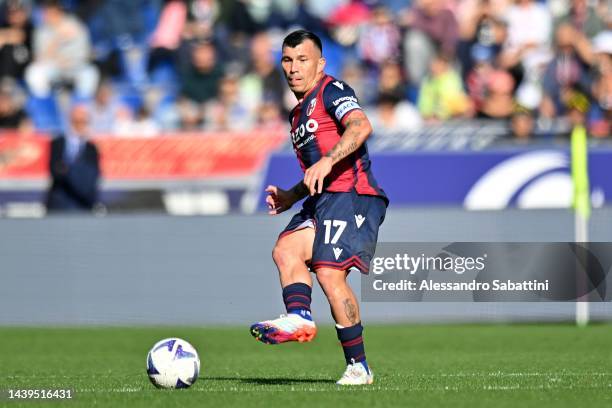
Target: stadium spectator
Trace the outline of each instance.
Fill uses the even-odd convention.
[[[229,8],[228,13],[229,17],[228,22],[229,29],[235,34],[245,37],[251,36],[264,29],[265,17],[269,15],[270,2],[255,3],[248,0],[240,0],[231,2],[229,1],[224,2],[224,6]]]
[[[119,110],[117,119],[113,131],[114,135],[119,137],[134,138],[148,138],[158,136],[161,131],[160,127],[151,116],[149,109],[142,103],[134,114],[128,107],[123,107]]]
[[[405,11],[411,6],[412,0],[374,0],[373,3],[381,5],[385,7],[394,15],[398,15]]]
[[[90,108],[91,130],[93,134],[109,134],[113,129],[117,120],[122,104],[115,92],[113,86],[109,81],[105,80],[100,83],[97,90]]]
[[[534,137],[535,123],[535,119],[533,111],[519,104],[516,104],[511,115],[510,124],[511,136],[513,140],[522,143],[530,141]]]
[[[381,93],[376,104],[375,108],[368,110],[368,115],[376,136],[396,132],[412,132],[420,130],[423,125],[423,121],[417,109],[409,102],[401,99],[394,93]]]
[[[476,110],[476,115],[478,118],[497,119],[509,119],[512,114],[514,106],[514,98],[513,94],[514,86],[514,81],[512,77],[508,72],[501,70],[495,70],[487,77],[486,90],[485,95],[481,105]]]
[[[491,77],[496,70],[493,64],[492,56],[490,50],[484,47],[478,45],[472,48],[474,60],[474,64],[470,71],[466,73],[465,85],[469,96],[477,113],[480,110],[484,104],[488,91]]]
[[[419,111],[426,121],[434,122],[460,116],[467,114],[470,108],[470,103],[464,91],[460,76],[453,68],[449,59],[445,55],[439,54],[432,60],[430,67],[430,72],[423,82],[419,94],[418,105]]]
[[[312,4],[317,2],[315,1],[310,1],[298,0],[296,9],[292,16],[291,15],[287,22],[286,27],[289,27],[298,25],[314,32],[318,32],[323,35],[327,33],[327,27],[324,20],[315,13],[310,6]],[[333,1],[329,1],[329,3],[333,3]]]
[[[374,78],[370,75],[366,75],[365,70],[359,62],[351,59],[344,63],[341,77],[345,79],[352,87],[360,101],[366,106],[375,105],[379,93],[377,81],[378,78]],[[292,101],[294,107],[296,101],[292,100]]]
[[[62,135],[53,139],[51,143],[50,152],[49,170],[52,179],[46,202],[48,212],[82,211],[92,210],[98,199],[98,185],[100,174],[98,149],[89,139],[90,133],[90,119],[88,107],[84,103],[73,107],[70,112],[69,125],[67,131]]]
[[[128,39],[135,42],[140,42],[147,33],[146,20],[143,18],[148,6],[157,2],[152,0],[105,0],[97,3],[97,7],[93,11],[91,17],[100,19],[97,23],[98,35],[103,39],[117,45],[122,41]]]
[[[176,65],[177,52],[182,41],[183,33],[188,30],[186,26],[187,16],[187,6],[183,0],[171,0],[166,3],[163,8],[156,27],[149,42],[150,49],[147,69],[150,74],[156,70],[160,65],[169,64],[173,69]]]
[[[380,96],[382,94],[393,95],[399,100],[405,99],[407,94],[406,84],[403,77],[402,66],[397,61],[391,60],[387,60],[381,65],[380,72],[378,79],[378,92]]]
[[[592,87],[593,102],[590,110],[587,116],[587,125],[591,134],[595,137],[609,137],[612,133],[612,31],[607,31],[599,34],[593,39],[595,78]]]
[[[359,39],[359,35],[362,28],[370,19],[371,15],[369,8],[360,1],[351,0],[342,4],[335,8],[328,18],[327,22],[330,28],[330,34],[333,40],[347,49],[356,45]]]
[[[478,28],[478,24],[483,17],[491,18],[495,20],[501,19],[509,5],[511,4],[513,0],[463,0],[456,3],[455,14],[458,21],[460,36],[464,37],[467,36],[469,37],[473,35],[474,29]]]
[[[601,72],[612,70],[612,30],[606,30],[608,31],[603,31],[597,35],[592,39],[593,63],[594,67]]]
[[[255,111],[259,105],[264,101],[272,101],[278,105],[282,102],[285,91],[284,80],[283,74],[278,68],[274,59],[271,42],[268,34],[263,32],[254,36],[251,41],[250,54],[250,67],[248,72],[240,78],[240,93],[244,102],[250,105],[248,109]]]
[[[22,0],[8,0],[1,6],[5,20],[0,28],[0,78],[8,77],[18,80],[22,80],[26,66],[30,63],[32,51],[32,42],[33,26],[30,17],[31,8],[29,2]]]
[[[241,7],[232,7],[231,13],[235,19],[236,15],[244,21],[244,17],[240,16],[241,12],[248,14],[249,28],[256,30],[249,34],[254,34],[263,30],[275,30],[280,28],[285,29],[289,27],[296,26],[307,27],[321,32],[325,31],[324,23],[318,15],[312,12],[312,1],[296,0],[271,0],[257,3],[250,0],[246,0]],[[227,5],[233,3],[229,1],[220,1],[226,10],[228,9]],[[233,27],[237,24],[233,22],[229,25]],[[334,8],[333,2],[330,1],[332,8]],[[237,31],[242,33],[242,29],[238,29]]]
[[[17,87],[9,82],[6,78],[0,85],[0,130],[16,130],[23,134],[33,130],[33,125],[27,114],[22,107],[20,102],[23,100],[23,96],[19,94]]]
[[[364,25],[359,38],[358,45],[359,56],[365,62],[377,66],[390,59],[397,59],[399,55],[400,32],[398,27],[394,24],[389,10],[383,6],[377,6],[372,11],[370,22]]]
[[[545,4],[531,0],[515,0],[514,4],[508,7],[504,17],[508,25],[508,36],[500,57],[503,68],[508,69],[516,68],[519,64],[529,77],[539,78],[545,65],[551,59],[550,43],[552,28],[552,16]]]
[[[555,55],[552,61],[546,67],[543,78],[543,86],[544,94],[540,110],[541,115],[548,118],[565,115],[565,107],[568,92],[575,88],[588,92],[590,86],[588,73],[590,66],[593,62],[593,56],[590,44],[587,38],[579,32],[569,23],[562,23],[557,28],[555,35]]]
[[[587,114],[590,108],[590,102],[587,96],[583,93],[577,90],[569,90],[566,102],[567,118],[571,129],[579,125],[586,125]]]
[[[220,6],[216,0],[187,0],[187,19],[183,34],[184,38],[187,40],[201,40],[210,38],[214,36],[214,30],[215,24],[220,14]]]
[[[197,42],[192,46],[191,53],[191,63],[181,76],[181,95],[186,98],[198,103],[204,103],[216,97],[220,81],[223,75],[221,68],[217,61],[216,50],[215,45],[211,42]]]
[[[286,129],[286,122],[277,101],[273,100],[265,100],[258,107],[256,115],[256,123],[255,125],[257,129],[275,131]]]
[[[147,15],[158,0],[104,0],[106,1],[83,2],[89,6],[76,6],[81,15],[88,17],[84,20],[89,26],[93,42],[95,60],[104,76],[110,76],[128,80],[134,84],[141,84],[145,79],[145,66],[144,55],[145,39],[150,30]]]
[[[230,73],[223,77],[220,83],[218,97],[208,102],[205,106],[205,129],[213,131],[244,130],[250,129],[254,122],[254,113],[248,103],[240,97],[239,86],[239,78],[236,74]]]
[[[477,3],[469,15],[464,16],[464,20],[460,20],[460,39],[458,45],[457,55],[461,64],[463,76],[465,79],[476,65],[484,61],[486,61],[495,67],[498,56],[507,37],[507,27],[504,21],[499,18],[499,12],[489,0],[482,0]],[[468,3],[474,3],[469,0]]]
[[[60,81],[72,81],[79,98],[89,98],[93,96],[98,84],[99,74],[96,68],[89,62],[90,44],[89,35],[83,24],[74,17],[63,10],[58,0],[43,0],[42,9],[43,23],[34,30],[34,61],[26,68],[25,77],[28,86],[33,95],[42,98],[48,97],[51,93],[53,85]]]
[[[309,0],[303,2],[308,11],[314,16],[322,20],[328,20],[334,11],[347,2],[344,0]],[[398,0],[404,2],[406,0]]]
[[[458,36],[458,24],[452,12],[446,8],[444,0],[416,0],[414,6],[401,16],[401,24],[407,28],[403,43],[405,58],[405,69],[412,84],[417,85],[421,83],[427,74],[429,66],[438,50],[449,58],[454,57]]]
[[[204,119],[203,106],[185,98],[181,98],[176,105],[177,116],[178,122],[175,128],[185,131],[201,131],[203,128],[203,117]]]
[[[558,18],[555,22],[555,26],[566,23],[570,24],[579,32],[589,38],[593,38],[597,34],[606,28],[606,22],[604,18],[606,5],[605,1],[599,0],[592,1],[584,0],[571,0],[571,5],[568,11]]]

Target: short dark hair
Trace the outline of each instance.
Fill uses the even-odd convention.
[[[378,96],[377,101],[377,103],[381,105],[386,105],[386,104],[395,106],[396,105],[400,102],[401,102],[402,98],[398,95],[394,93],[390,92],[383,92]]]
[[[311,40],[315,45],[321,52],[323,48],[321,40],[317,35],[309,31],[305,30],[298,30],[292,32],[286,36],[282,43],[282,47],[289,46],[287,47],[293,48],[302,43],[306,40]]]
[[[44,8],[50,8],[59,9],[63,10],[63,5],[61,1],[59,0],[41,0],[39,3],[40,6]]]

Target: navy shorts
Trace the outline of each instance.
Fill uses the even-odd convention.
[[[321,194],[307,198],[304,202],[301,211],[294,216],[278,238],[304,228],[315,228],[315,235],[312,258],[310,264],[312,271],[323,267],[344,270],[355,268],[366,274],[369,270],[369,264],[375,252],[379,226],[383,223],[386,212],[386,203],[384,199],[378,196],[360,195],[355,192],[325,192]]]

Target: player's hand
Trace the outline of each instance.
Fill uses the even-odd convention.
[[[331,172],[333,164],[331,157],[325,156],[316,163],[310,167],[305,171],[304,184],[307,188],[311,196],[322,193],[323,189],[324,180],[327,175]]]
[[[270,215],[274,215],[279,214],[285,211],[291,207],[294,203],[296,201],[294,196],[291,191],[284,190],[277,187],[277,186],[270,185],[264,190],[269,194],[266,198],[266,202],[268,206]]]

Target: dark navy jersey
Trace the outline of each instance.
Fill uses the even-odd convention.
[[[334,147],[340,139],[345,129],[343,121],[351,111],[361,108],[354,92],[347,84],[326,74],[312,90],[311,89],[292,111],[289,118],[291,126],[291,135],[293,146],[303,171],[313,165]],[[324,190],[330,192],[344,192],[355,191],[360,194],[379,196],[387,200],[385,194],[378,186],[370,169],[370,162],[365,142],[360,148],[334,165],[331,172],[325,179]]]

